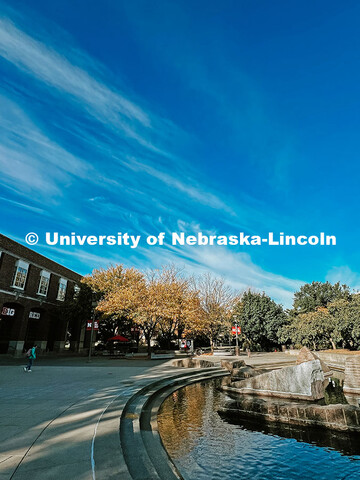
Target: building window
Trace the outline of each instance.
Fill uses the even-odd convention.
[[[59,283],[57,298],[57,300],[63,301],[65,300],[67,284],[67,280],[62,278],[60,278]]]
[[[38,292],[36,292],[40,295],[46,296],[48,291],[50,279],[50,272],[48,272],[44,270],[42,270],[40,274],[40,279],[39,283]]]
[[[13,284],[12,286],[20,289],[24,290],[28,272],[29,266],[29,264],[20,260],[16,261],[16,266],[14,275]]]
[[[76,300],[78,299],[80,292],[80,288],[76,283],[74,286],[74,292],[73,299]]]

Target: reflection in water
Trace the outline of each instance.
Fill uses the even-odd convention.
[[[168,452],[185,479],[190,480],[214,479],[229,480],[241,479],[262,480],[312,480],[356,480],[360,479],[360,441],[355,436],[315,429],[288,428],[271,424],[260,425],[252,422],[230,423],[222,419],[217,412],[218,408],[223,406],[229,398],[216,387],[216,380],[188,386],[176,392],[165,400],[158,417],[161,438]]]
[[[330,378],[329,383],[325,390],[325,396],[322,403],[325,404],[336,404],[340,403],[343,404],[347,404],[348,402],[343,392],[343,382],[336,378]]]

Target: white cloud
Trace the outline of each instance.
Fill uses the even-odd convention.
[[[1,18],[0,23],[0,55],[12,63],[18,68],[56,89],[65,92],[78,100],[94,114],[103,120],[109,117],[115,119],[120,115],[139,122],[145,126],[150,126],[150,120],[147,114],[141,108],[119,93],[112,90],[92,77],[84,70],[70,63],[65,56],[41,43],[18,28],[6,18]]]
[[[8,184],[20,194],[28,195],[29,191],[37,198],[46,196],[54,197],[62,194],[61,188],[70,183],[72,176],[92,182],[99,181],[99,175],[89,163],[75,156],[47,137],[18,106],[3,96],[0,96],[0,164],[2,171],[2,183],[6,178]]]
[[[233,210],[225,203],[212,193],[205,191],[203,187],[195,183],[194,180],[189,178],[185,179],[186,183],[173,176],[158,169],[152,167],[133,158],[128,158],[129,162],[127,164],[129,168],[135,171],[141,171],[145,172],[150,176],[159,180],[172,190],[174,188],[178,191],[185,194],[200,204],[229,213],[234,216]]]
[[[8,198],[0,197],[0,202],[5,202],[20,208],[21,209],[25,209],[41,215],[48,215],[48,213],[43,209],[27,204],[26,204],[9,199]]]
[[[336,267],[332,267],[329,271],[326,276],[326,280],[333,284],[339,282],[347,285],[351,288],[357,291],[360,290],[360,274],[351,270],[348,266],[340,266]]]
[[[205,247],[183,246],[185,247],[178,247],[147,249],[141,248],[143,256],[148,258],[149,264],[156,266],[166,263],[172,263],[183,264],[188,272],[197,274],[209,271],[216,275],[223,277],[230,286],[239,292],[243,291],[249,288],[261,292],[263,291],[276,301],[283,304],[285,308],[290,308],[292,304],[294,292],[299,289],[304,282],[300,280],[292,279],[264,270],[260,267],[254,264],[249,254],[241,251],[232,251],[224,247],[217,246]]]
[[[158,217],[159,212],[166,214],[161,230],[170,229],[183,214],[180,224],[200,228],[197,208],[199,204],[216,210],[215,226],[220,220],[234,227],[234,211],[239,215],[238,223],[251,225],[268,218],[266,207],[252,204],[239,192],[238,204],[227,200],[227,193],[224,200],[203,182],[197,181],[198,173],[193,171],[188,162],[169,153],[167,136],[175,145],[180,130],[170,122],[147,111],[107,82],[102,80],[101,67],[68,45],[57,51],[46,38],[43,43],[27,34],[6,18],[0,18],[0,55],[18,69],[39,82],[47,99],[50,90],[60,96],[59,111],[65,102],[69,102],[87,115],[70,119],[70,125],[60,126],[73,135],[72,127],[82,146],[86,144],[90,160],[86,161],[62,146],[60,141],[51,139],[51,134],[40,129],[32,116],[7,99],[0,97],[0,131],[0,166],[3,173],[1,181],[18,193],[33,200],[63,196],[62,208],[54,208],[58,219],[75,221],[79,216],[76,210],[79,202],[70,203],[76,196],[76,188],[80,186],[78,180],[90,187],[93,200],[85,206],[93,204],[92,215],[87,218],[89,225],[98,222],[103,227],[106,219],[118,220],[117,214],[131,217],[124,228],[135,225],[142,231],[156,227],[151,215]],[[265,291],[286,306],[291,304],[292,295],[302,282],[266,272],[254,264],[248,254],[219,247],[211,248],[162,249],[164,250],[139,249],[137,258],[128,258],[133,262],[145,261],[150,267],[167,261],[185,262],[190,271],[210,270],[225,277],[229,284],[239,290],[250,287]],[[63,255],[71,256],[89,267],[107,265],[111,259],[121,261],[122,256],[106,248],[104,255],[90,254],[82,250],[57,251],[59,262]],[[134,215],[127,213],[133,203],[139,209]],[[69,192],[63,193],[69,185],[75,193],[71,198]],[[89,116],[95,120],[89,129]],[[181,212],[187,209],[193,218]],[[134,142],[126,142],[130,137]]]
[[[181,135],[180,130],[168,120],[146,111],[115,88],[96,78],[104,68],[69,46],[67,54],[58,51],[51,47],[51,42],[43,43],[24,32],[4,16],[0,21],[0,55],[19,69],[60,94],[61,98],[81,108],[102,123],[104,131],[108,130],[112,137],[110,145],[80,128],[81,141],[87,141],[93,149],[100,150],[107,156],[108,163],[117,162],[124,167],[136,169],[160,182],[169,189],[185,196],[194,202],[235,215],[230,206],[193,177],[187,174],[191,169],[183,159],[179,161],[164,145],[170,138],[174,142]],[[2,99],[1,111],[10,113],[9,119],[2,118],[2,126],[15,129],[17,135],[28,143],[24,149],[14,136],[8,135],[8,148],[18,149],[24,157],[24,163],[36,165],[40,160],[55,164],[55,168],[59,168],[81,177],[94,177],[94,170],[88,176],[89,165],[49,139],[36,128],[20,109],[9,105]],[[121,142],[123,138],[131,138],[136,144],[158,157],[145,159],[144,155],[135,157],[129,162],[129,152],[134,153],[133,148]],[[102,180],[110,186],[116,187],[113,177],[105,173]],[[39,187],[44,183],[38,175],[33,176],[33,171],[31,175]],[[125,149],[125,154],[118,156],[119,144]],[[6,156],[12,158],[17,155],[8,151]],[[58,184],[66,179],[60,174]],[[176,176],[169,174],[176,169]],[[52,191],[56,192],[57,188],[53,185]],[[82,66],[78,66],[75,62],[81,62]],[[157,141],[158,145],[153,142],[153,138]],[[13,177],[10,171],[8,176]],[[37,167],[33,170],[41,170]]]

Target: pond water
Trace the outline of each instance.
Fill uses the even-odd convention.
[[[219,479],[224,480],[305,480],[360,480],[360,435],[352,435],[319,429],[306,429],[248,422],[231,423],[217,413],[218,408],[225,405],[229,398],[219,390],[219,381],[209,381],[188,386],[175,392],[164,401],[158,416],[160,434],[166,449],[185,480]]]

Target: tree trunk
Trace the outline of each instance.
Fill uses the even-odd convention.
[[[149,334],[145,334],[146,339],[147,343],[147,353],[149,358],[151,358],[151,335],[152,337],[151,333]]]
[[[172,336],[172,332],[171,330],[167,332],[167,349],[170,350],[171,350],[171,342]]]

